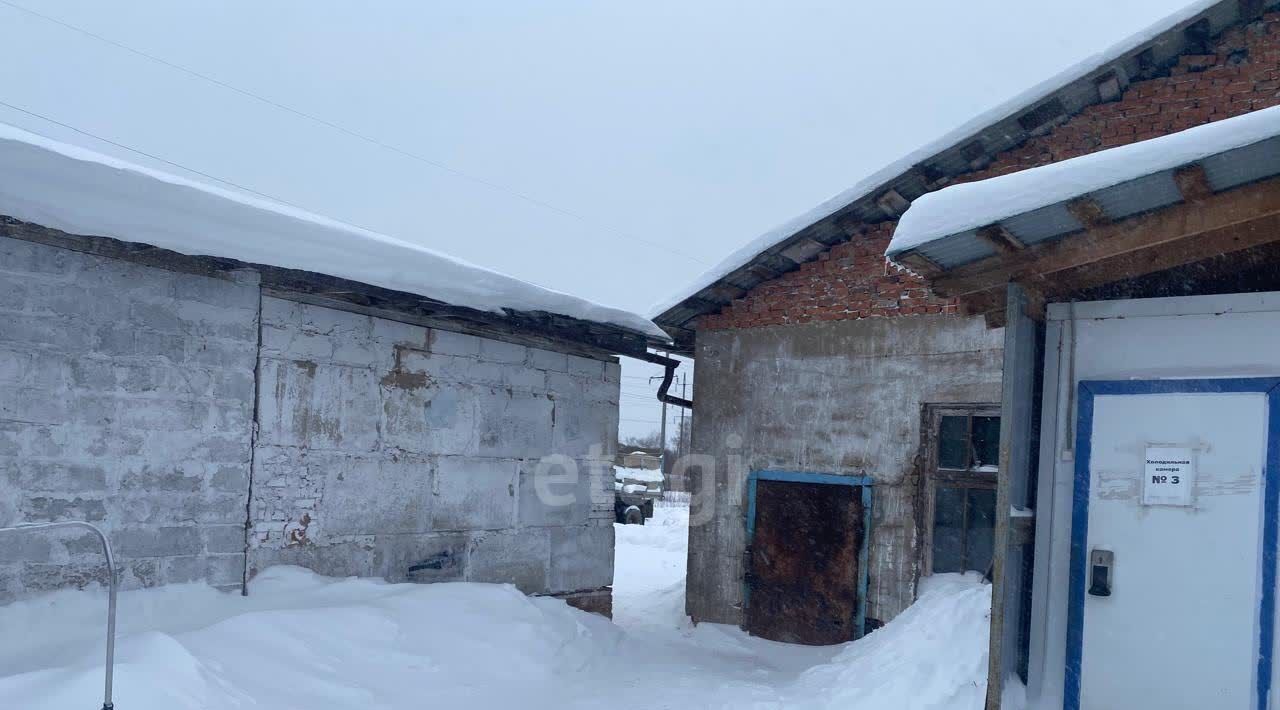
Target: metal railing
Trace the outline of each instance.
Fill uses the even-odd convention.
[[[113,710],[112,694],[114,651],[116,631],[117,576],[114,559],[109,540],[100,528],[90,523],[81,521],[64,521],[66,522],[26,523],[8,527],[0,527],[0,533],[23,531],[32,531],[62,528],[80,528],[89,530],[97,536],[102,545],[108,572],[108,607],[103,710]]]

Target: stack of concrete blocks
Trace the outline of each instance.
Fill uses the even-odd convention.
[[[181,273],[0,237],[0,523],[87,518],[106,527],[123,561],[126,588],[200,579],[229,590],[272,564],[299,564],[326,574],[386,577],[392,581],[508,581],[529,594],[561,594],[587,607],[607,610],[613,563],[612,475],[620,382],[618,364],[264,296],[253,271],[220,278]],[[89,537],[0,534],[0,599],[103,579],[99,556]]]

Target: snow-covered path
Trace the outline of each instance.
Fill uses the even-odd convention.
[[[180,585],[121,595],[116,704],[120,710],[235,708],[305,709],[488,708],[847,708],[875,710],[975,710],[982,706],[988,590],[971,578],[948,577],[931,581],[918,604],[868,639],[841,647],[818,649],[783,645],[748,637],[737,629],[710,625],[691,628],[683,618],[684,530],[681,509],[661,508],[649,525],[618,528],[617,623],[576,611],[554,599],[531,599],[506,586],[473,584],[395,585],[368,580],[323,578],[298,568],[274,568],[259,576],[249,597],[219,593],[202,585]],[[103,593],[68,591],[0,607],[0,696],[6,706],[40,709],[94,707],[100,694]]]
[[[616,543],[614,586],[614,622],[628,630],[649,629],[686,629],[684,586],[688,540],[688,506],[670,506],[659,500],[654,516],[643,525],[615,525]]]

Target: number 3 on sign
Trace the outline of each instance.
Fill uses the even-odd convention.
[[[1167,506],[1191,506],[1193,502],[1192,495],[1195,473],[1195,453],[1193,449],[1184,447],[1148,446],[1145,451],[1145,465],[1142,490],[1142,504],[1150,506],[1154,505]]]

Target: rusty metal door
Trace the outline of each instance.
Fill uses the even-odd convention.
[[[760,472],[751,475],[748,514],[749,546],[747,555],[745,628],[749,633],[772,640],[811,645],[827,645],[848,642],[862,635],[866,572],[866,533],[870,510],[870,487],[865,479],[818,474]]]

